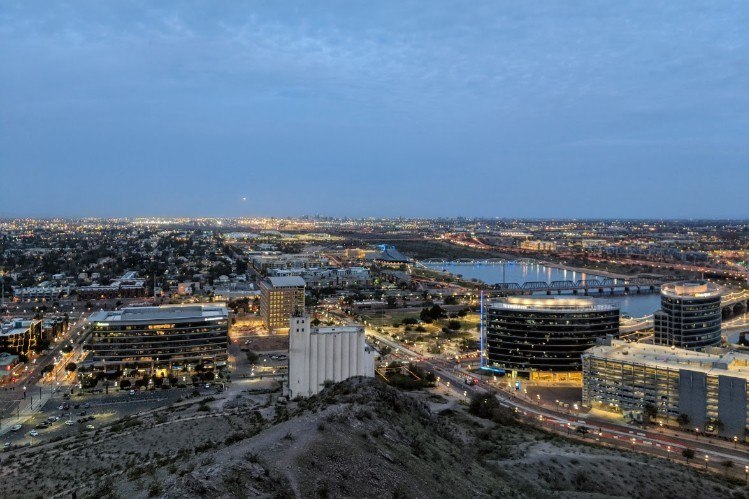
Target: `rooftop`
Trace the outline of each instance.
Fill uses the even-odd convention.
[[[189,319],[219,319],[228,317],[228,309],[222,304],[192,304],[188,305],[172,305],[157,307],[132,307],[119,310],[109,311],[101,311],[93,313],[89,318],[89,322],[158,322]]]
[[[686,281],[663,284],[661,287],[661,294],[676,298],[711,298],[720,296],[722,293],[722,288],[716,284],[706,281]]]
[[[590,298],[557,298],[553,297],[549,298],[533,297],[506,297],[489,303],[488,308],[511,310],[564,311],[574,311],[578,312],[593,311],[619,311],[619,306],[612,303],[602,303]]]
[[[275,288],[292,287],[304,287],[306,284],[303,278],[299,276],[275,276],[266,278],[269,283]]]
[[[311,334],[324,334],[347,333],[354,333],[363,332],[363,326],[338,326],[334,327],[311,327]]]
[[[716,353],[700,352],[682,349],[677,349],[667,346],[633,343],[607,338],[598,345],[587,350],[583,355],[614,360],[619,362],[623,361],[661,368],[684,369],[708,373],[716,376],[720,375],[744,378],[749,380],[749,354],[733,350],[714,349]]]

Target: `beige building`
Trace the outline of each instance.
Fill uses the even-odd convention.
[[[289,327],[289,321],[292,315],[303,313],[305,300],[305,280],[298,276],[286,276],[282,277],[269,277],[259,282],[260,293],[260,315],[266,328],[270,331]]]
[[[290,319],[289,346],[289,373],[287,391],[290,398],[311,396],[321,391],[326,382],[338,382],[356,376],[374,377],[376,350],[366,343],[364,326],[312,327],[308,316],[295,316]]]

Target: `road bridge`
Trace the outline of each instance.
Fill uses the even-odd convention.
[[[663,280],[651,278],[635,278],[625,279],[606,278],[602,279],[586,279],[574,281],[570,280],[544,281],[530,281],[522,284],[515,282],[494,284],[490,289],[500,296],[519,295],[530,295],[538,293],[543,293],[550,295],[554,293],[571,292],[576,295],[581,292],[586,295],[593,293],[603,294],[608,290],[612,295],[617,291],[642,293],[659,292]]]

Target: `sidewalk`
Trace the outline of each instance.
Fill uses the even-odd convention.
[[[3,435],[9,432],[12,426],[19,424],[23,425],[33,416],[38,413],[43,406],[51,399],[53,394],[51,389],[46,393],[42,392],[41,403],[38,396],[34,400],[33,410],[31,407],[31,397],[27,397],[27,399],[20,402],[23,407],[25,402],[25,406],[18,410],[16,416],[4,418],[0,421],[0,435]]]

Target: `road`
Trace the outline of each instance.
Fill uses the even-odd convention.
[[[49,352],[35,359],[32,370],[21,377],[11,386],[5,388],[0,394],[0,414],[2,418],[0,422],[0,434],[4,434],[11,425],[21,424],[39,410],[44,403],[55,393],[74,381],[75,376],[65,371],[65,367],[70,361],[78,360],[82,354],[80,346],[73,345],[82,332],[87,320],[86,316],[81,316],[77,321],[70,325],[67,332],[57,341]],[[51,373],[45,376],[41,375],[43,369],[51,363],[55,363],[55,368]],[[65,345],[74,346],[72,351],[66,354],[61,351]]]
[[[598,419],[589,414],[566,412],[533,400],[511,388],[505,389],[506,383],[494,383],[480,380],[474,385],[468,385],[466,381],[468,374],[455,370],[455,364],[436,355],[424,354],[410,349],[372,329],[368,329],[367,334],[390,347],[396,352],[436,375],[439,383],[455,396],[465,401],[478,392],[487,391],[496,395],[502,405],[515,411],[521,419],[545,429],[581,437],[576,428],[583,426],[590,429],[591,437],[601,444],[642,452],[668,458],[681,458],[681,451],[686,448],[693,449],[697,457],[709,467],[722,472],[727,471],[720,463],[729,460],[742,471],[749,465],[749,454],[745,445],[733,445],[729,442],[697,436],[667,428],[654,430]]]

